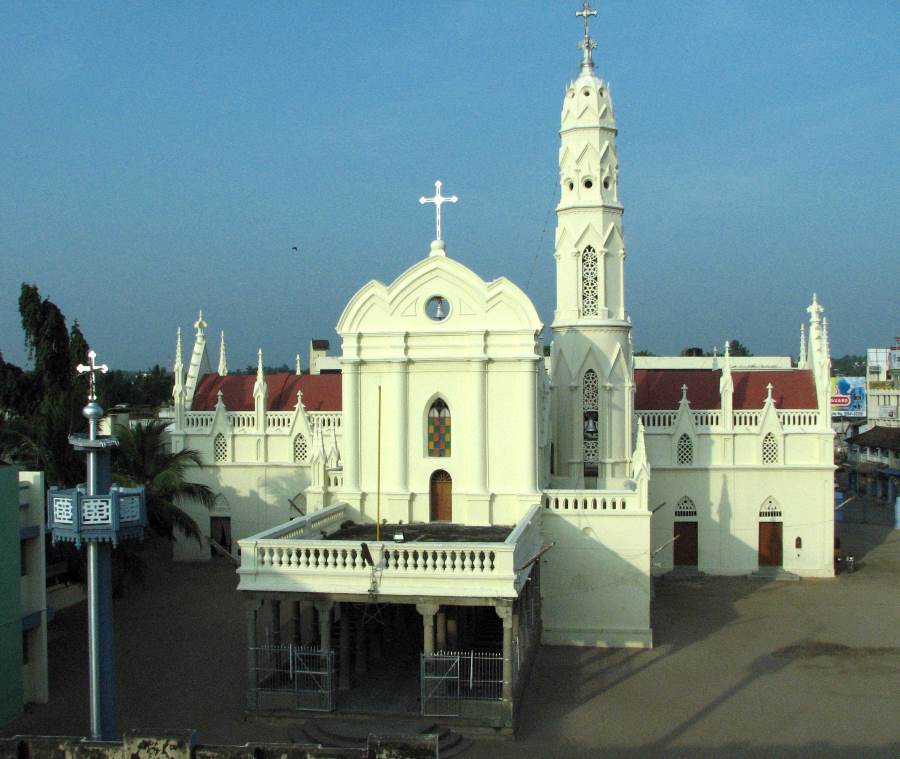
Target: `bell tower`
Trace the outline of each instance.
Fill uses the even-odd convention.
[[[592,55],[598,44],[590,37],[589,22],[597,13],[586,1],[576,13],[584,27],[579,75],[566,87],[561,116],[559,164],[560,200],[558,205],[555,244],[557,300],[552,327],[553,339],[551,385],[555,424],[551,477],[554,487],[606,487],[627,476],[633,445],[633,374],[630,321],[625,306],[624,283],[625,250],[618,185],[617,131],[609,85],[597,75]]]

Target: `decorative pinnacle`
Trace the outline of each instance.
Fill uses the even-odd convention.
[[[302,374],[301,363],[301,358],[299,352],[295,358],[295,374],[299,376]]]
[[[689,387],[685,384],[684,383],[681,387],[682,394],[681,401],[684,402],[688,402],[687,394],[688,388]]]
[[[89,373],[89,383],[88,402],[96,401],[95,373],[99,372],[104,374],[108,372],[108,366],[104,364],[99,365],[95,364],[96,352],[91,349],[88,353],[89,365],[80,364],[76,366],[76,371],[80,374]]]
[[[593,70],[592,51],[597,48],[597,43],[590,37],[589,28],[590,17],[597,16],[597,11],[591,8],[588,0],[584,0],[581,9],[576,11],[575,15],[582,18],[584,26],[584,34],[579,46],[582,50],[582,70]]]
[[[198,319],[193,325],[197,331],[196,334],[197,338],[204,336],[206,327],[208,326],[206,321],[204,321],[202,309],[200,309]]]
[[[438,179],[435,183],[435,195],[430,198],[423,196],[419,199],[420,204],[434,203],[436,211],[436,241],[442,241],[441,222],[441,205],[446,202],[455,203],[459,200],[456,195],[443,197],[441,193],[442,182]]]
[[[225,340],[224,331],[220,331],[220,342],[219,355],[218,372],[219,376],[227,376],[228,372]]]

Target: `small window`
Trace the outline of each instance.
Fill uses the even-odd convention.
[[[599,308],[598,277],[598,263],[596,251],[592,246],[587,246],[582,253],[582,316],[597,316]]]
[[[680,436],[677,445],[676,458],[679,465],[693,465],[693,444],[691,438],[685,433]]]
[[[222,433],[216,435],[214,442],[214,459],[216,463],[228,462],[228,446],[225,437]]]
[[[603,180],[603,185],[604,189],[609,189],[611,185],[610,178],[606,176]]]
[[[593,183],[591,179],[587,178],[583,180],[583,187],[586,189],[590,189],[593,187]]]
[[[697,512],[696,507],[691,498],[684,496],[677,502],[675,510],[675,517],[697,517]]]
[[[762,464],[778,464],[778,444],[773,433],[769,432],[764,437],[762,445]]]
[[[445,298],[441,296],[434,296],[427,301],[426,306],[426,313],[431,320],[436,321],[441,321],[447,318],[449,314],[449,304]]]
[[[427,453],[429,457],[449,457],[451,450],[451,417],[449,408],[445,402],[439,398],[433,402],[428,412],[427,433]]]

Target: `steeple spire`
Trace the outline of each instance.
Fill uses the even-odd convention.
[[[228,372],[227,364],[225,340],[224,335],[224,331],[220,331],[220,346],[219,350],[218,373],[221,377],[227,376]]]
[[[582,49],[582,73],[589,73],[593,71],[592,51],[597,48],[597,43],[590,37],[589,28],[590,17],[597,16],[597,11],[591,8],[588,0],[584,0],[581,9],[576,11],[575,15],[582,18],[584,26],[584,35],[578,46]]]

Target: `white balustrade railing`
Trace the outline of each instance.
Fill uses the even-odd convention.
[[[184,413],[184,429],[194,432],[206,431],[211,428],[215,414],[215,412],[202,412],[193,411]]]
[[[361,540],[330,540],[312,537],[318,532],[325,531],[344,520],[346,504],[337,504],[313,515],[295,520],[241,541],[240,589],[277,590],[301,589],[307,592],[368,593],[374,582],[381,593],[412,596],[433,593],[461,596],[516,597],[532,566],[527,562],[540,552],[540,505],[533,506],[504,542],[454,541],[366,542],[375,566],[366,562]]]
[[[777,414],[779,421],[783,428],[807,428],[816,427],[819,422],[819,415],[817,410],[778,410]]]
[[[759,423],[761,415],[761,410],[738,410],[733,412],[733,423],[734,427],[757,427]]]
[[[267,412],[266,417],[266,426],[268,431],[288,431],[291,427],[294,419],[296,415],[296,411],[278,411],[274,412]]]
[[[563,513],[576,513],[598,515],[623,512],[629,509],[633,512],[638,512],[639,494],[634,491],[607,491],[600,493],[596,491],[570,490],[546,490],[542,499],[542,503],[545,510]]]
[[[674,426],[676,415],[676,411],[638,411],[637,415],[642,422],[645,429],[665,428]]]
[[[256,428],[256,417],[255,412],[228,412],[227,417],[230,427],[235,430],[251,430]]]
[[[306,413],[307,415],[311,429],[316,430],[320,429],[325,430],[334,428],[339,429],[342,427],[342,416],[341,412],[321,412],[314,411]]]
[[[720,426],[721,422],[721,412],[718,410],[700,410],[696,411],[691,411],[691,413],[695,427],[706,427],[710,428]]]

